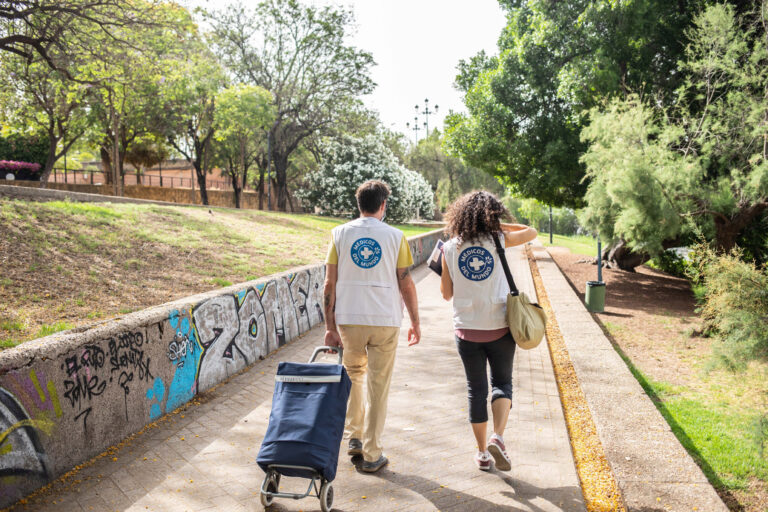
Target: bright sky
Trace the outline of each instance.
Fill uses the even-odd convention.
[[[424,112],[424,100],[429,99],[430,110],[439,105],[437,114],[429,116],[430,130],[437,126],[442,129],[443,119],[450,110],[465,111],[460,94],[453,86],[457,65],[460,59],[467,59],[482,50],[490,54],[497,53],[496,42],[505,24],[504,14],[496,0],[301,0],[318,5],[335,4],[351,8],[355,14],[358,30],[351,40],[353,45],[371,52],[377,64],[372,71],[372,77],[378,85],[372,94],[363,99],[367,106],[378,111],[385,126],[406,134],[412,141],[415,133],[406,127],[406,121],[413,125],[416,103]],[[224,8],[231,0],[187,0],[190,4],[212,9]],[[419,126],[423,128],[424,116],[419,114]],[[418,135],[421,139],[425,132],[421,130]]]

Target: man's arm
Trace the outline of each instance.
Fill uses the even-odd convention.
[[[501,223],[502,232],[504,233],[505,241],[505,247],[511,247],[523,244],[536,238],[537,232],[535,228],[520,224],[515,224]]]
[[[416,288],[409,271],[408,267],[397,268],[397,276],[399,289],[404,302],[409,314],[411,323],[408,333],[409,346],[419,343],[421,335],[420,330],[420,325],[417,294]]]
[[[324,308],[326,329],[325,338],[325,346],[342,346],[342,342],[337,327],[335,318],[336,286],[338,275],[338,264],[326,264],[326,274],[324,286]]]

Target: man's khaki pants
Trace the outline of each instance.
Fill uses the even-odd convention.
[[[362,440],[364,460],[372,462],[377,461],[382,454],[381,438],[387,411],[387,403],[400,328],[394,327],[340,325],[339,330],[343,345],[343,362],[352,383],[345,424],[345,439],[355,438]],[[363,395],[363,384],[367,373],[367,400]]]

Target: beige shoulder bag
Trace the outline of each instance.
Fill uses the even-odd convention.
[[[542,308],[536,303],[531,303],[525,294],[518,291],[511,274],[506,258],[505,253],[497,236],[493,237],[508,284],[510,288],[510,292],[507,297],[506,310],[507,322],[512,336],[519,347],[526,350],[533,349],[539,345],[545,333],[546,315]]]

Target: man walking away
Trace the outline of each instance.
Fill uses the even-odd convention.
[[[331,346],[344,346],[343,363],[352,382],[345,427],[345,438],[349,439],[348,454],[352,456],[362,455],[361,471],[374,473],[389,462],[382,450],[381,438],[387,410],[387,401],[402,317],[402,305],[404,301],[412,323],[408,333],[409,347],[421,341],[416,288],[408,269],[414,261],[403,233],[383,222],[390,189],[384,182],[369,179],[356,190],[356,197],[361,217],[332,230],[332,239],[326,263],[324,302],[326,327],[325,344]],[[363,395],[363,380],[367,375],[367,401]]]

